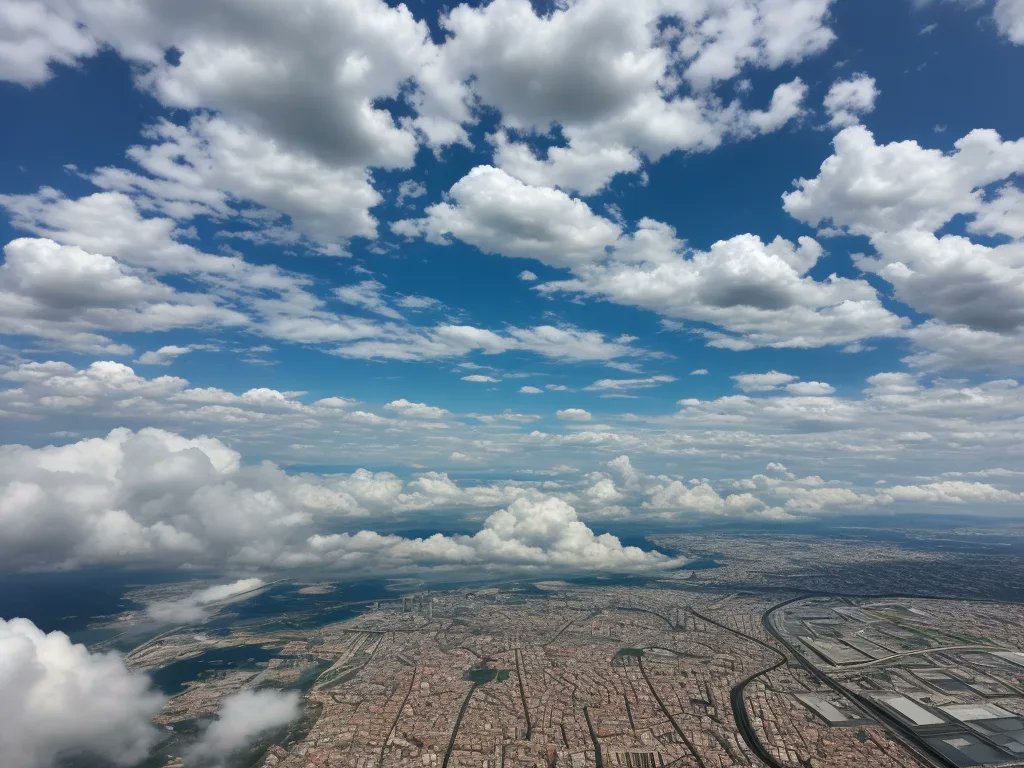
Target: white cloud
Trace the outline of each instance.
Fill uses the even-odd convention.
[[[363,332],[364,340],[345,344],[334,349],[334,353],[344,357],[403,360],[407,361],[437,359],[464,356],[475,350],[490,355],[516,350],[528,351],[551,358],[576,361],[613,359],[641,353],[630,345],[631,339],[607,339],[599,333],[571,327],[559,327],[547,325],[530,327],[507,327],[502,333],[466,325],[440,325],[426,328],[375,328]],[[292,340],[302,340],[306,328],[300,328]]]
[[[51,64],[75,65],[79,58],[92,55],[98,47],[92,36],[57,9],[35,0],[11,0],[0,7],[0,79],[31,86],[41,85],[52,77],[54,70]]]
[[[242,467],[239,455],[213,438],[189,439],[154,428],[131,432],[120,428],[101,438],[38,449],[16,446],[0,446],[0,522],[9,533],[0,544],[0,556],[8,568],[73,568],[91,564],[158,563],[280,568],[315,566],[340,570],[397,571],[433,566],[460,567],[630,570],[664,566],[669,560],[661,555],[623,546],[613,537],[593,534],[565,501],[516,484],[460,488],[444,474],[427,472],[404,483],[394,475],[360,470],[348,476],[289,475],[271,463]],[[488,517],[481,531],[471,536],[436,536],[410,540],[366,530],[351,534],[327,534],[337,519],[460,506],[486,509],[509,505]],[[153,609],[153,616],[162,620],[195,621],[208,605],[259,585],[255,579],[217,587]]]
[[[500,380],[492,376],[480,374],[472,374],[461,377],[463,381],[474,383],[498,383]]]
[[[990,188],[1024,170],[1024,141],[1003,141],[994,131],[976,130],[957,141],[953,153],[925,149],[913,141],[876,145],[872,134],[860,126],[845,129],[835,137],[835,153],[823,163],[816,179],[799,179],[796,190],[784,196],[784,205],[791,214],[812,225],[828,224],[869,238],[876,253],[855,258],[857,266],[890,282],[898,299],[931,319],[908,332],[917,349],[908,361],[930,367],[957,367],[956,352],[966,351],[961,363],[993,366],[1008,359],[991,334],[1001,335],[1004,344],[1014,348],[1024,342],[1024,313],[1024,245],[1018,240],[992,244],[978,243],[960,234],[935,234],[957,215],[967,215],[967,233],[1016,236],[1024,230],[1018,224],[1020,190],[1006,183],[996,191]],[[950,339],[946,351],[936,329],[947,328]],[[971,336],[979,341],[972,350],[956,342]]]
[[[197,742],[188,751],[189,758],[198,766],[223,765],[230,755],[253,742],[261,733],[286,725],[299,717],[299,693],[295,691],[280,691],[272,689],[257,690],[243,690],[225,697],[222,701],[217,719],[208,725]]]
[[[741,350],[758,347],[803,348],[847,343],[871,337],[900,335],[906,321],[884,309],[874,289],[865,281],[832,276],[820,281],[806,275],[823,253],[818,242],[803,236],[796,245],[779,237],[767,244],[754,235],[742,235],[714,243],[707,252],[692,252],[668,225],[643,219],[635,232],[619,244],[609,261],[577,268],[572,278],[544,284],[540,290],[549,293],[563,292],[595,296],[620,304],[650,309],[667,318],[709,323],[716,328],[700,331],[712,346]]]
[[[835,394],[835,389],[829,384],[825,382],[815,381],[802,381],[798,382],[793,382],[786,385],[786,391],[797,396],[823,396]]]
[[[147,616],[157,622],[178,624],[199,622],[208,617],[211,606],[252,592],[265,584],[260,578],[245,578],[231,583],[210,586],[178,599],[152,602],[145,607]]]
[[[425,23],[415,21],[410,11],[370,0],[313,1],[301,15],[284,8],[261,8],[246,4],[226,7],[221,13],[208,14],[202,6],[168,7],[159,1],[147,1],[127,7],[81,2],[68,4],[92,34],[141,67],[138,82],[168,108],[216,110],[235,123],[258,131],[281,146],[313,155],[339,166],[370,166],[401,167],[410,164],[417,144],[410,128],[401,128],[387,110],[377,105],[382,98],[398,97],[402,83],[420,72],[431,52]],[[164,51],[173,46],[181,55],[174,63],[165,60]]]
[[[478,9],[463,5],[452,10],[443,24],[453,35],[442,51],[443,63],[452,79],[469,80],[475,95],[501,112],[503,128],[494,137],[497,164],[526,182],[594,194],[617,173],[638,171],[645,156],[653,161],[672,151],[708,151],[727,138],[776,129],[797,113],[802,92],[792,83],[776,90],[768,111],[749,113],[738,103],[722,104],[710,95],[710,86],[737,75],[744,67],[776,68],[822,51],[834,37],[826,25],[829,0],[810,0],[794,5],[771,0],[746,0],[737,3],[693,2],[684,7],[646,0],[625,5],[607,0],[582,0],[539,16],[527,0],[498,0]],[[547,135],[551,125],[558,125],[565,142],[537,156],[521,137]]]
[[[641,378],[617,379],[601,379],[594,382],[586,388],[588,391],[615,392],[656,387],[676,380],[674,376],[664,374]]]
[[[583,421],[590,421],[592,418],[592,414],[584,409],[576,408],[559,409],[556,413],[557,418],[566,421],[574,421],[578,422]]]
[[[18,238],[4,246],[5,261],[0,267],[0,330],[8,334],[35,336],[65,347],[82,351],[122,353],[127,350],[104,334],[108,332],[156,331],[208,325],[243,325],[246,319],[239,313],[224,306],[208,295],[178,291],[161,282],[147,269],[130,267],[108,256],[61,244],[45,238]]]
[[[767,373],[755,374],[742,374],[733,376],[739,389],[745,392],[771,391],[796,381],[798,377],[773,370]]]
[[[384,287],[378,280],[363,280],[356,284],[336,288],[333,292],[336,297],[345,303],[363,308],[371,312],[393,319],[401,319],[401,314],[389,306],[382,295]]]
[[[996,24],[1000,32],[1012,42],[1018,45],[1024,45],[1024,2],[1020,0],[997,0],[993,13]]]
[[[694,376],[704,376],[709,374],[708,370],[704,368],[699,368],[691,371],[689,375]]]
[[[539,394],[543,393],[543,390],[535,386],[529,385],[523,385],[518,391],[519,393],[524,394]]]
[[[480,166],[453,186],[450,200],[427,209],[427,218],[396,223],[396,230],[407,235],[420,234],[441,243],[450,234],[486,252],[511,257],[532,257],[552,266],[571,268],[573,277],[540,285],[544,294],[569,293],[594,296],[625,305],[648,308],[668,318],[693,320],[718,327],[702,332],[712,346],[745,350],[757,346],[810,347],[849,343],[871,337],[901,335],[907,322],[886,310],[869,282],[832,275],[820,282],[807,274],[823,254],[820,244],[805,236],[796,245],[779,237],[767,244],[750,234],[714,243],[708,252],[693,252],[668,225],[643,218],[634,233],[623,234],[618,224],[594,214],[586,204],[554,189],[528,186],[495,169]]]
[[[289,147],[252,130],[220,118],[196,117],[185,127],[162,121],[145,132],[152,144],[132,147],[128,154],[148,175],[111,167],[100,168],[90,179],[101,188],[138,195],[141,199],[179,220],[201,212],[220,217],[230,213],[240,214],[243,233],[255,228],[262,232],[269,228],[242,205],[246,200],[287,217],[293,229],[319,245],[335,249],[353,236],[375,237],[377,223],[368,210],[383,201],[364,168],[338,167],[303,150]],[[247,225],[242,216],[252,219]]]
[[[84,645],[74,644],[61,632],[44,633],[27,619],[0,620],[0,763],[9,768],[51,768],[64,756],[89,754],[125,767],[143,760],[160,737],[149,720],[163,706],[163,697],[151,690],[148,676],[128,670],[121,657],[113,653],[91,653]]]
[[[415,199],[424,196],[427,192],[427,187],[422,183],[414,179],[403,180],[399,185],[396,201],[398,205],[403,205],[406,201]]]
[[[556,497],[533,499],[521,498],[486,519],[481,530],[471,536],[443,536],[439,534],[423,539],[406,539],[367,532],[313,537],[310,543],[313,555],[321,563],[364,562],[371,558],[401,564],[416,562],[440,566],[487,564],[491,567],[514,567],[549,571],[563,569],[579,569],[613,571],[646,571],[681,564],[661,554],[622,545],[619,539],[609,534],[597,535],[580,520],[572,506]]]
[[[863,74],[857,74],[849,79],[836,81],[830,88],[824,100],[824,106],[830,118],[830,127],[839,128],[858,123],[861,116],[874,110],[876,100],[879,93],[874,78]]]
[[[539,278],[536,274],[528,270],[522,270],[518,276],[521,281],[529,282],[535,281]]]
[[[935,232],[958,213],[975,213],[983,208],[982,188],[1024,170],[1024,140],[1003,142],[995,131],[977,129],[955,142],[952,154],[923,148],[914,140],[877,145],[871,132],[858,125],[842,130],[834,139],[834,154],[823,163],[816,179],[798,179],[796,190],[784,195],[784,208],[798,219],[812,225],[828,223],[857,234],[872,235],[910,230]]]
[[[388,403],[385,408],[394,412],[403,418],[422,419],[442,419],[451,414],[445,409],[421,403],[411,402],[403,398]]]
[[[157,365],[162,366],[169,365],[178,358],[192,351],[192,347],[176,345],[166,345],[155,350],[149,350],[138,357],[138,363],[145,365]]]
[[[475,246],[486,253],[497,253],[512,257],[534,258],[554,266],[565,266],[600,259],[606,247],[614,243],[619,235],[619,228],[611,222],[593,213],[588,206],[558,190],[524,184],[501,170],[488,166],[477,166],[452,186],[448,196],[450,201],[428,206],[425,219],[400,221],[391,226],[397,232],[406,236],[422,235],[432,242],[445,243],[450,235]]]

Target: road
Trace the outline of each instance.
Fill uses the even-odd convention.
[[[691,614],[704,621],[757,644],[767,649],[780,657],[776,663],[749,676],[732,688],[730,692],[730,702],[735,723],[740,734],[749,749],[764,763],[772,768],[787,768],[775,758],[759,740],[750,722],[744,699],[745,687],[754,680],[788,663],[788,659],[784,653],[759,639],[737,630],[690,609]]]

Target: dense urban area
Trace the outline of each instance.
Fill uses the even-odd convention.
[[[309,628],[309,615],[284,611],[264,620],[184,627],[160,635],[129,653],[131,666],[160,672],[194,659],[224,657],[184,685],[157,718],[170,734],[187,734],[191,724],[214,715],[224,697],[245,688],[301,688],[303,717],[239,758],[261,768],[382,768],[392,766],[503,768],[550,767],[635,768],[765,766],[775,768],[1024,765],[1024,606],[1012,602],[1020,586],[999,553],[955,554],[900,545],[799,536],[709,536],[659,539],[659,545],[719,559],[718,567],[685,568],[654,579],[545,580],[445,589],[405,583],[388,599],[361,601],[347,618]],[[332,584],[284,585],[333,609],[346,604]],[[949,599],[927,594],[944,572]],[[171,747],[155,766],[185,765]]]

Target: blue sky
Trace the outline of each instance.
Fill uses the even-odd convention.
[[[0,415],[12,460],[1,480],[10,494],[40,489],[24,510],[53,510],[48,473],[61,471],[89,485],[115,477],[103,500],[74,522],[106,542],[103,513],[125,511],[148,550],[177,562],[179,549],[152,541],[161,529],[129,475],[127,445],[150,442],[157,467],[198,450],[214,479],[273,502],[267,522],[312,503],[294,536],[306,542],[324,510],[370,531],[382,515],[450,514],[476,522],[518,499],[566,504],[573,520],[635,522],[729,518],[783,521],[860,513],[971,512],[1007,516],[1020,508],[1024,273],[1023,9],[1019,1],[643,1],[628,11],[606,0],[581,0],[552,9],[513,0],[463,5],[304,0],[299,13],[274,2],[139,3],[130,8],[20,0],[0,14],[0,98],[6,117],[0,151],[0,236],[6,245],[0,276]],[[44,545],[26,533],[42,563],[119,561],[121,548]],[[203,527],[193,519],[176,531],[203,541]],[[101,443],[111,465],[85,462]],[[217,553],[241,557],[238,541]]]

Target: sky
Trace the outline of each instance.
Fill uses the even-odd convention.
[[[94,566],[222,567],[244,577],[308,568],[344,571],[660,569],[680,562],[605,533],[714,521],[792,522],[942,514],[1018,519],[1024,497],[1024,393],[1024,137],[1024,0],[658,0],[439,4],[374,0],[137,0],[9,0],[0,7],[0,244],[0,561],[10,570],[72,570]]]

